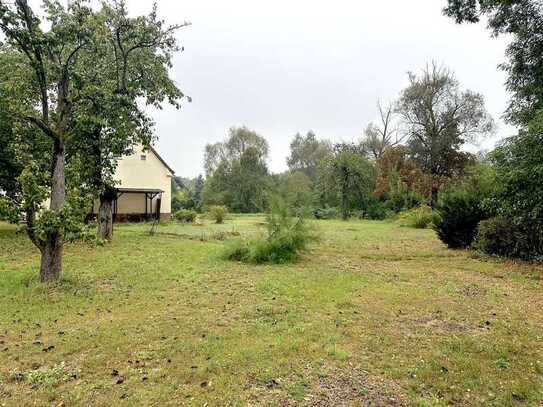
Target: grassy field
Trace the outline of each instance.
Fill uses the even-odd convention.
[[[0,224],[0,406],[145,405],[235,405],[320,406],[343,405],[488,406],[541,405],[543,398],[543,267],[477,258],[467,251],[448,251],[430,230],[403,229],[392,223],[361,221],[317,221],[321,240],[297,264],[254,266],[223,261],[220,254],[226,240],[238,235],[257,234],[262,228],[262,217],[249,216],[232,218],[223,226],[164,225],[154,237],[148,236],[149,225],[117,226],[114,243],[101,247],[67,246],[65,261],[65,282],[53,287],[37,283],[38,252],[13,227]]]

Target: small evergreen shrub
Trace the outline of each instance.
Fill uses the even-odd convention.
[[[197,217],[197,212],[193,210],[183,209],[181,209],[174,213],[174,219],[179,222],[186,223],[194,223]]]
[[[398,217],[399,223],[403,226],[420,229],[425,229],[433,226],[439,222],[439,214],[430,207],[426,205],[423,205],[416,208],[401,212]]]
[[[470,246],[473,242],[477,233],[477,228],[480,222],[489,217],[484,207],[481,195],[474,190],[458,186],[445,188],[440,194],[438,206],[439,219],[435,225],[435,229],[440,239],[450,248],[465,248]]]
[[[496,217],[480,222],[476,240],[474,244],[475,248],[487,254],[505,257],[518,258],[526,260],[543,260],[543,225],[534,224],[530,225],[521,222],[517,223],[503,217]]]
[[[336,207],[325,207],[323,208],[318,208],[314,210],[313,214],[316,219],[322,220],[339,219],[340,217],[340,212],[338,208]]]
[[[210,217],[214,220],[216,224],[222,224],[226,218],[228,214],[228,209],[226,206],[220,205],[213,205],[215,206],[210,206],[208,210],[209,212]]]
[[[240,240],[234,241],[227,245],[224,255],[226,259],[258,264],[265,263],[285,263],[290,262],[298,258],[300,252],[305,250],[310,242],[316,240],[316,236],[306,222],[302,211],[296,216],[291,216],[286,205],[282,204],[274,203],[266,221],[267,229],[267,237],[248,241]]]

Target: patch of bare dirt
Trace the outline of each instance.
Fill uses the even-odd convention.
[[[350,370],[334,370],[324,376],[320,377],[312,386],[308,395],[304,397],[303,401],[284,400],[280,405],[284,407],[296,406],[313,407],[346,406],[389,407],[394,407],[409,406],[408,399],[399,385],[391,380],[378,377],[369,376],[356,369]]]
[[[488,291],[487,289],[476,284],[467,284],[458,290],[459,294],[469,297],[473,297],[482,296],[486,295]]]
[[[450,321],[442,319],[438,316],[434,315],[429,315],[416,320],[417,324],[437,331],[448,332],[464,332],[470,330],[470,327],[462,323],[454,321]]]

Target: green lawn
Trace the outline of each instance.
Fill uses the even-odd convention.
[[[222,260],[220,254],[226,240],[233,236],[260,233],[263,219],[255,216],[236,217],[219,226],[205,224],[201,226],[165,225],[154,238],[148,235],[149,225],[118,225],[114,242],[103,247],[69,246],[66,251],[64,283],[47,287],[37,282],[38,252],[12,226],[0,225],[0,406],[50,405],[206,405],[416,405],[420,406],[461,405],[539,405],[543,400],[543,266],[479,259],[466,251],[449,251],[438,241],[432,231],[401,228],[392,223],[361,221],[317,221],[321,241],[295,265],[249,266]]]

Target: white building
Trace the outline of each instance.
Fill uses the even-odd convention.
[[[117,194],[117,198],[114,203],[114,221],[136,221],[156,219],[159,213],[161,219],[169,219],[171,215],[171,184],[174,172],[171,168],[160,156],[154,148],[145,151],[142,147],[136,147],[132,155],[124,157],[119,160],[115,175]],[[94,212],[97,213],[97,207]]]

